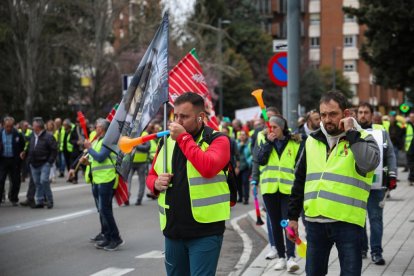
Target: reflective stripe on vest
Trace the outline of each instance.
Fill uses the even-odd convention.
[[[262,194],[272,194],[278,192],[285,194],[291,194],[291,190],[293,185],[294,177],[294,170],[296,157],[298,153],[300,145],[297,141],[289,140],[282,153],[280,157],[273,147],[268,160],[268,164],[260,167],[261,172],[260,179],[260,189]]]
[[[411,124],[409,123],[408,122],[406,130],[405,147],[405,151],[408,151],[410,147],[413,137],[413,128]]]
[[[318,194],[318,192],[314,192],[306,193],[304,196],[304,200],[314,199],[319,198],[317,197],[322,198],[330,200],[351,206],[355,207],[360,208],[366,209],[367,205],[367,203],[361,200],[356,199],[340,195],[337,194],[324,191],[320,191]]]
[[[110,158],[111,157],[107,157],[103,162],[98,162],[96,161],[92,158],[91,162],[90,169],[92,173],[93,182],[94,184],[98,184],[107,183],[117,178],[115,167]],[[102,147],[103,139],[100,139],[100,140],[94,143],[92,147],[95,151],[99,153]],[[85,174],[85,178],[87,182],[90,182],[89,175],[89,169]],[[114,186],[115,189],[118,183],[119,182],[115,181]]]
[[[304,207],[305,215],[309,217],[323,217],[355,224],[364,227],[366,215],[366,210],[367,202],[370,191],[373,174],[373,171],[364,176],[359,175],[356,168],[354,155],[350,149],[348,141],[342,140],[332,149],[330,154],[327,158],[327,152],[326,145],[322,142],[317,140],[310,135],[306,141],[305,147],[307,159],[306,161],[307,171],[304,195]],[[361,139],[364,139],[369,133],[363,130],[361,133]]]
[[[230,191],[223,171],[220,171],[214,178],[203,178],[200,174],[187,159],[186,165],[191,205],[191,209],[194,220],[200,223],[208,223],[226,220],[230,218]],[[168,188],[166,192],[160,193],[158,200],[159,207],[160,223],[161,230],[165,229],[167,218],[167,214],[165,210],[170,208],[166,203]],[[171,173],[172,163],[172,156],[176,142],[169,137],[167,140],[167,172]],[[162,158],[157,158],[154,165],[154,169],[158,175],[163,172],[163,162]],[[206,151],[209,145],[204,142],[201,146],[202,151]],[[163,156],[165,146],[163,146],[157,156]],[[199,140],[201,140],[202,136],[201,134]]]

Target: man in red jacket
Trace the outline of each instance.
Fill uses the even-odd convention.
[[[154,193],[159,195],[158,200],[161,226],[165,239],[165,263],[167,275],[215,275],[225,228],[225,220],[230,217],[230,197],[229,188],[223,170],[230,161],[230,147],[228,137],[220,136],[214,139],[210,145],[202,141],[203,133],[208,127],[203,124],[205,116],[203,97],[189,91],[177,98],[174,104],[174,121],[169,125],[170,135],[166,143],[167,147],[163,145],[155,157],[147,181],[148,188]],[[163,158],[165,149],[168,157],[164,165]]]

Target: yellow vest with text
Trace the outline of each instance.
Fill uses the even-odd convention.
[[[198,223],[211,223],[226,220],[230,218],[230,193],[225,174],[222,170],[214,178],[203,178],[200,174],[187,159],[186,165],[191,205],[191,209],[193,217]],[[158,200],[160,219],[160,226],[162,231],[165,228],[167,219],[166,210],[170,208],[166,203],[166,193],[168,193],[168,188],[167,191],[160,193]],[[177,143],[170,138],[172,137],[168,137],[167,142],[167,173],[172,173],[172,166],[171,162],[174,149]],[[165,145],[160,150],[154,165],[154,169],[158,175],[164,172],[163,160]],[[203,142],[201,146],[202,151],[206,151],[209,145],[207,143]],[[201,135],[197,142],[201,141],[202,135]]]
[[[143,152],[136,150],[133,157],[133,162],[136,163],[145,163],[148,159],[149,153],[147,152]],[[141,135],[141,137],[149,134],[145,131],[143,131]]]
[[[367,202],[370,191],[373,175],[373,170],[364,176],[360,175],[356,170],[356,165],[354,156],[350,148],[348,141],[342,140],[332,149],[330,155],[328,156],[326,145],[322,142],[317,140],[310,135],[306,141],[305,149],[306,151],[306,163],[307,169],[304,196],[304,212],[307,217],[323,217],[354,224],[364,227],[365,223],[366,215]],[[364,129],[361,133],[361,138],[364,139],[368,134]]]
[[[292,140],[289,140],[281,156],[278,155],[275,149],[272,149],[271,153],[269,157],[267,165],[260,166],[261,175],[260,176],[260,190],[262,194],[273,194],[280,190],[280,193],[290,195],[293,184],[294,178],[294,174],[295,160],[299,150],[300,144]]]
[[[111,153],[111,157],[107,157],[103,162],[98,162],[94,160],[91,156],[89,157],[90,165],[87,166],[85,173],[85,179],[87,183],[92,183],[89,175],[90,170],[92,173],[93,184],[98,184],[107,183],[115,179],[114,190],[118,184],[118,176],[116,173],[115,167],[113,162],[115,162],[115,157],[113,153]],[[102,147],[103,139],[93,142],[92,149],[99,153]]]

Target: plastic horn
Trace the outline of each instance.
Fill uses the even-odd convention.
[[[307,248],[306,242],[304,242],[298,237],[300,236],[296,236],[293,230],[293,229],[288,226],[288,220],[282,220],[280,223],[280,224],[286,231],[289,236],[295,239],[295,241],[297,248],[298,255],[303,258],[306,258],[306,254]]]
[[[85,137],[85,138],[89,140],[88,131],[87,133],[87,128],[86,124],[85,117],[81,111],[78,111],[77,113],[77,117],[81,127],[82,127],[83,133]]]
[[[252,190],[254,198],[254,202],[255,206],[257,220],[256,223],[256,225],[263,225],[264,223],[261,217],[260,211],[259,204],[257,196],[257,189],[256,185],[253,185],[253,190]]]
[[[266,107],[264,104],[262,95],[263,91],[262,89],[256,89],[258,90],[254,90],[251,94],[252,95],[255,97],[258,104],[261,109],[262,114],[268,128],[270,129],[269,119],[268,118],[266,111]]]
[[[170,134],[169,130],[166,131],[162,131],[157,133],[151,134],[145,136],[134,138],[130,138],[126,136],[122,136],[119,140],[118,145],[120,150],[124,153],[131,153],[134,147],[159,137],[165,136]]]

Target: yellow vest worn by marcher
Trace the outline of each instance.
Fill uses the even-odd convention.
[[[203,178],[200,174],[187,159],[186,165],[191,205],[191,209],[193,217],[198,223],[211,223],[226,220],[230,218],[230,193],[225,174],[222,170],[214,178]],[[160,193],[158,200],[160,219],[160,224],[161,230],[164,230],[167,221],[167,217],[166,213],[169,207],[166,203],[166,197],[168,193],[168,188],[167,191]],[[172,160],[174,148],[177,143],[168,136],[167,143],[167,164],[166,173],[172,173]],[[160,150],[154,165],[154,169],[158,175],[164,172],[163,160],[165,145]],[[204,141],[201,145],[201,150],[206,151],[209,145]],[[197,142],[201,141],[202,136],[201,134]]]
[[[133,162],[136,163],[143,163],[147,162],[149,157],[149,153],[147,152],[143,152],[136,150],[133,157]],[[149,134],[145,131],[143,131],[141,135],[141,137]]]
[[[410,147],[413,137],[413,131],[414,133],[412,125],[409,123],[408,122],[406,129],[405,146],[405,151],[408,151]]]
[[[102,162],[98,162],[94,160],[90,155],[89,158],[90,165],[87,166],[85,173],[85,179],[87,183],[93,182],[93,184],[98,184],[107,183],[115,179],[114,190],[118,184],[118,176],[116,173],[114,162],[115,162],[115,157],[111,152],[112,157],[108,157]],[[103,139],[93,142],[92,149],[99,153],[102,147]],[[92,180],[90,177],[90,171],[92,175]]]
[[[262,194],[273,194],[280,190],[280,193],[290,195],[293,184],[294,178],[294,170],[296,157],[299,151],[300,143],[292,140],[289,140],[280,158],[274,147],[269,157],[267,165],[260,166],[261,175],[260,176],[260,190]]]
[[[306,216],[312,218],[319,217],[323,217],[354,224],[364,227],[366,216],[367,201],[370,191],[373,175],[373,171],[362,177],[356,170],[356,163],[348,141],[342,140],[333,148],[328,156],[326,144],[310,136],[306,140],[305,148],[306,152],[306,163],[307,169],[304,196],[304,211]],[[369,134],[365,131],[361,131],[361,138],[363,139]]]

